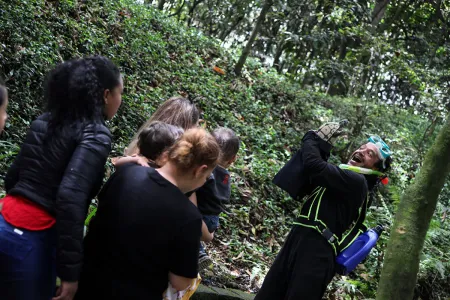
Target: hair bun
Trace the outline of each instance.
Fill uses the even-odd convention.
[[[216,166],[220,151],[219,146],[214,137],[201,128],[194,128],[196,129],[191,129],[185,132],[182,136],[172,147],[169,151],[169,161],[174,162],[181,170],[188,170],[200,165]]]
[[[176,150],[177,159],[179,164],[186,167],[187,168],[192,164],[195,158],[194,151],[194,145],[187,141],[183,140],[181,141],[180,141],[179,145]]]

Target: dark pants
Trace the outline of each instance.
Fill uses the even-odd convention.
[[[205,223],[210,233],[211,233],[215,232],[218,228],[219,224],[219,216],[215,215],[203,215],[203,220]],[[200,245],[200,254],[206,255],[206,252],[201,242]]]
[[[47,300],[52,298],[55,293],[56,279],[56,232],[55,227],[46,230],[38,231],[30,231],[22,229],[18,229],[6,222],[0,213],[0,298],[7,300]]]
[[[261,289],[254,300],[320,300],[325,292],[327,286],[334,276],[335,270],[335,256],[331,247],[328,243],[319,233],[312,229],[295,225],[289,234],[283,247],[274,262],[265,279]]]

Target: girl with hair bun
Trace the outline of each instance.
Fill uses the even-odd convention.
[[[202,128],[194,128],[186,131],[168,151],[165,164],[159,169],[148,168],[135,164],[127,164],[122,166],[112,175],[99,194],[99,205],[97,213],[91,223],[89,231],[85,239],[85,262],[76,299],[161,299],[164,291],[168,288],[168,279],[171,286],[179,291],[185,290],[198,276],[198,252],[201,232],[202,218],[196,206],[184,194],[202,186],[215,167],[220,153],[219,146],[214,138]]]
[[[32,300],[39,299],[51,299],[55,296],[56,274],[62,280],[54,300],[71,300],[77,289],[83,256],[82,246],[84,223],[89,203],[101,187],[105,163],[111,149],[111,135],[105,124],[105,120],[113,117],[120,106],[123,83],[119,70],[108,58],[98,56],[64,62],[49,73],[44,89],[47,106],[45,113],[33,121],[19,152],[9,169],[5,178],[5,187],[7,194],[3,201],[3,206],[0,216],[0,291],[2,299]]]

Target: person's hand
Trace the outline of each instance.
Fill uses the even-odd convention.
[[[121,158],[119,157],[113,157],[110,159],[112,164],[115,165],[116,165],[116,162]]]
[[[315,131],[318,136],[325,141],[333,145],[334,139],[343,134],[343,128],[348,124],[348,120],[344,119],[339,122],[331,122],[323,124],[317,131]]]
[[[74,297],[78,288],[78,282],[72,282],[62,281],[61,284],[56,293],[56,297],[53,297],[52,300],[72,300]]]
[[[136,163],[142,166],[146,167],[150,167],[149,165],[149,161],[146,157],[142,156],[137,156],[137,158]]]

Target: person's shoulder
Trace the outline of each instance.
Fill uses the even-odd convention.
[[[212,174],[214,177],[226,175],[229,175],[229,171],[225,168],[219,165],[217,165],[213,171]]]
[[[135,181],[141,179],[148,179],[150,172],[151,168],[145,167],[132,162],[131,162],[124,164],[117,168],[116,169],[115,174],[121,175],[127,177],[127,179]]]
[[[339,169],[349,178],[347,179],[353,183],[351,184],[353,184],[359,187],[362,186],[368,187],[367,186],[367,182],[364,175],[350,170],[345,170]]]
[[[94,142],[106,145],[111,146],[112,140],[112,136],[109,130],[104,124],[100,123],[89,123],[85,125],[84,125],[81,130],[81,142],[85,141]]]
[[[201,223],[202,217],[202,216],[199,210],[193,203],[188,200],[189,204],[185,202],[183,213],[185,214],[185,217],[183,218],[186,222],[185,223],[197,222]]]
[[[85,125],[83,129],[84,132],[87,133],[102,134],[111,137],[111,134],[109,130],[106,125],[102,122],[93,122]]]
[[[114,180],[116,182],[120,182],[119,187],[121,187],[132,190],[139,194],[142,193],[148,193],[152,192],[154,193],[158,191],[158,185],[154,184],[154,181],[150,179],[151,168],[146,167],[133,163],[127,163],[117,168],[115,172],[111,175],[110,180]]]
[[[127,171],[126,172],[132,173],[137,175],[144,176],[148,178],[154,176],[155,173],[158,174],[156,170],[152,168],[148,167],[142,166],[133,162],[130,162],[123,165],[118,169],[122,169]]]
[[[356,180],[360,180],[364,179],[364,175],[359,173],[352,170],[344,169],[339,166],[335,166],[338,168],[344,173],[348,176]]]
[[[345,172],[349,172],[352,179],[353,180],[352,187],[355,191],[359,191],[364,194],[366,194],[368,191],[368,183],[366,178],[365,175],[350,171],[345,170],[347,171]]]
[[[32,131],[39,131],[46,132],[47,130],[49,119],[49,113],[44,113],[38,117],[33,121],[32,122],[30,127]]]

